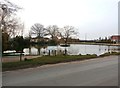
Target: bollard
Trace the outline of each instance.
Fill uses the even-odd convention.
[[[67,50],[65,48],[65,55],[67,55]]]
[[[55,57],[57,53],[56,54],[56,49],[55,52]]]
[[[20,61],[22,61],[22,53],[20,53]]]
[[[50,56],[50,49],[48,55]]]

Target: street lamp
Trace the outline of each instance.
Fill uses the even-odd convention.
[[[0,4],[0,49],[1,47],[0,52],[0,59],[2,56],[2,34],[3,30],[2,30],[4,26],[2,24],[4,23],[3,20],[6,15],[5,13],[7,12],[7,6],[4,4]],[[1,61],[2,63],[2,58]]]

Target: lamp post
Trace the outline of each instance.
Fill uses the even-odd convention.
[[[2,32],[1,27],[2,15],[2,9],[0,7],[0,59],[1,61],[0,62],[2,62]]]
[[[4,4],[0,4],[0,57],[2,57],[3,50],[1,49],[3,48],[2,45],[2,35],[4,27],[5,26],[4,19],[6,15],[7,11],[7,6]],[[1,61],[2,63],[2,58]]]
[[[2,16],[3,12],[2,8],[0,8],[0,29],[1,31],[2,20]],[[1,32],[0,31],[0,33],[1,33]]]

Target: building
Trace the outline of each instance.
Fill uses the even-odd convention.
[[[42,41],[48,42],[49,40],[49,38],[39,38],[35,37],[37,38],[31,38],[30,42],[35,42],[36,43]]]
[[[120,43],[120,35],[115,35],[111,36],[111,41],[118,43]]]

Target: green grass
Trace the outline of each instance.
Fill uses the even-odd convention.
[[[47,64],[54,64],[62,62],[67,62],[79,60],[83,60],[92,58],[96,58],[98,56],[96,55],[69,55],[65,56],[61,55],[59,56],[45,56],[32,59],[26,60],[27,61],[16,62],[12,62],[2,63],[2,70],[4,71],[13,70],[27,68],[39,66]]]
[[[65,55],[50,56],[45,56],[31,59],[27,59],[23,61],[16,62],[12,62],[2,63],[2,69],[3,71],[7,71],[21,69],[26,68],[35,67],[47,64],[54,64],[63,62],[67,62],[76,61],[88,59],[100,57],[103,57],[113,55],[120,55],[120,51],[119,53],[115,52],[109,53],[110,52],[106,53],[105,53],[99,56],[95,55],[96,54],[90,55],[91,54],[83,55],[69,55],[63,56]]]
[[[113,55],[120,55],[120,52],[110,52],[112,53],[108,52],[106,53],[105,53],[99,56],[101,57]]]

